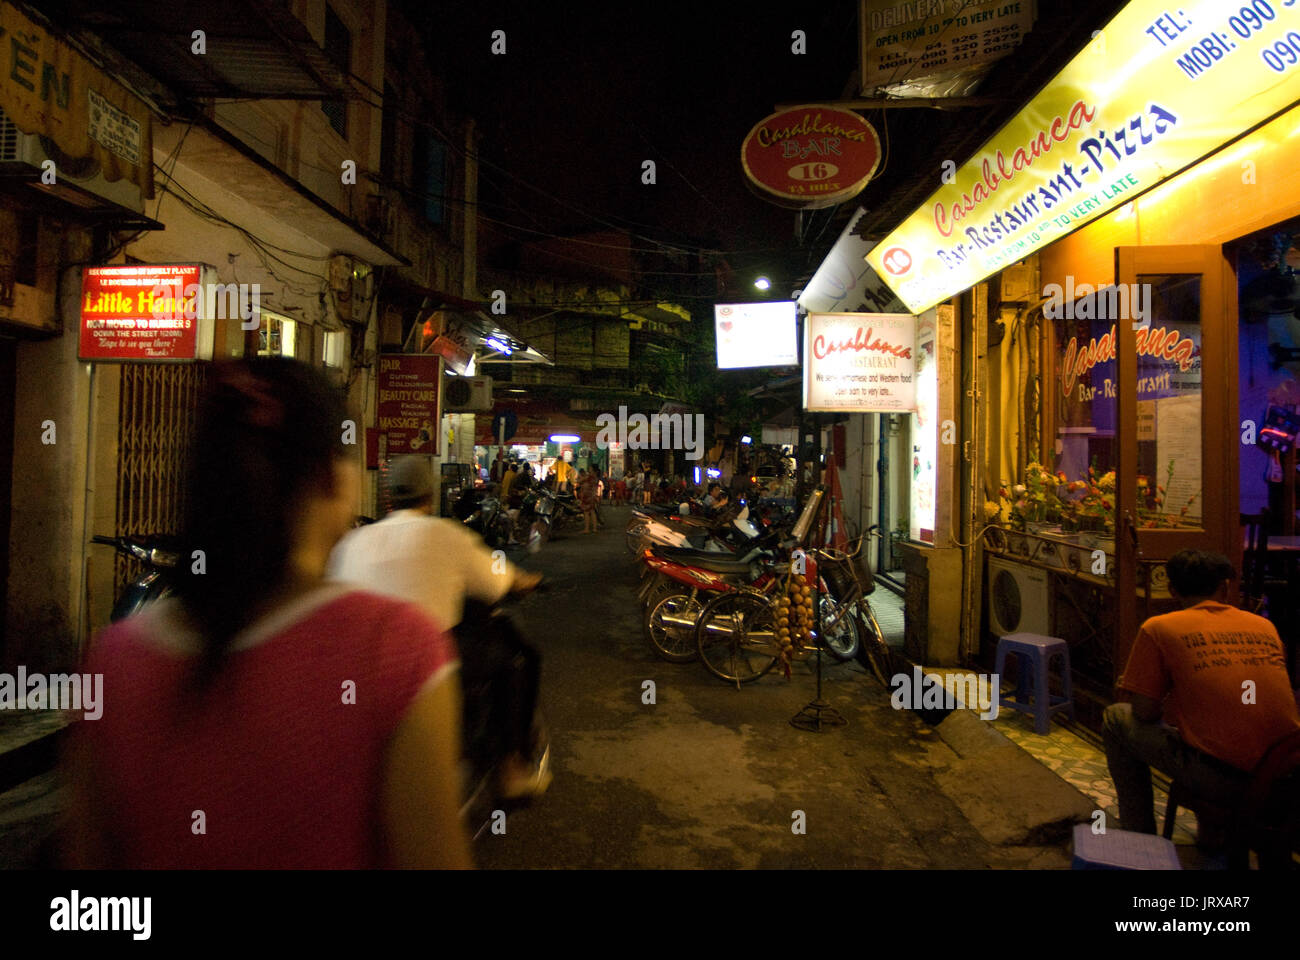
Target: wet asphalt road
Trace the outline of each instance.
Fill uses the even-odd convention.
[[[775,671],[740,690],[715,678],[698,663],[672,664],[656,658],[642,634],[636,567],[622,542],[628,509],[604,507],[607,527],[594,536],[571,534],[548,544],[539,554],[514,556],[523,566],[546,573],[548,589],[519,602],[513,610],[525,633],[543,652],[542,703],[552,734],[555,781],[547,794],[529,807],[508,813],[504,835],[485,834],[476,845],[476,858],[483,868],[959,868],[1065,866],[1059,847],[999,847],[985,841],[931,775],[952,753],[936,734],[910,712],[891,709],[886,691],[856,662],[828,667],[824,679],[825,698],[849,720],[849,725],[820,734],[795,729],[787,721],[816,695],[812,664],[796,664],[790,682]],[[642,703],[644,681],[655,681],[656,703]],[[801,810],[806,832],[794,832]]]

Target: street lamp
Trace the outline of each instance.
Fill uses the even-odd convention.
[[[765,276],[759,276],[754,282],[754,286],[761,291],[765,291],[769,289],[771,285],[770,280]]]

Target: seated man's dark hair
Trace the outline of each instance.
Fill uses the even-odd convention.
[[[1170,585],[1181,597],[1208,597],[1213,595],[1223,581],[1235,579],[1235,571],[1227,557],[1217,553],[1194,550],[1182,550],[1167,561],[1166,568]]]

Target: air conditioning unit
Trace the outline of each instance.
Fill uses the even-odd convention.
[[[1050,635],[1051,629],[1049,605],[1048,573],[1043,570],[990,555],[988,562],[988,606],[990,630],[997,636],[1023,632]]]
[[[492,392],[492,378],[488,376],[444,376],[442,412],[487,412],[492,410],[493,403]]]
[[[37,186],[65,201],[84,208],[99,208],[104,200],[138,214],[144,213],[144,203],[139,186],[125,178],[110,182],[103,177],[99,162],[95,157],[73,158],[65,154],[50,139],[40,135],[22,133],[4,112],[0,110],[0,173],[28,177],[35,176]],[[56,183],[51,185],[41,185],[40,178],[46,160],[53,161]]]

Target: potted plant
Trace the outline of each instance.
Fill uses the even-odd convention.
[[[895,528],[890,533],[890,555],[893,566],[898,567],[902,565],[902,557],[901,544],[908,541],[910,531],[907,521],[900,518]]]

